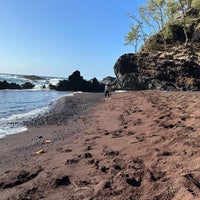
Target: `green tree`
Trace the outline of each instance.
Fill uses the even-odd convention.
[[[179,9],[179,3],[177,1],[171,0],[167,0],[167,13],[168,19],[170,23],[176,19],[179,15],[178,11]]]
[[[128,14],[130,15],[128,16],[134,20],[134,24],[132,23],[131,22],[130,29],[131,29],[125,37],[125,45],[132,45],[134,48],[134,52],[137,52],[139,49],[139,45],[145,42],[147,38],[147,35],[143,29],[143,22],[138,19],[133,15]]]
[[[168,9],[167,5],[167,1],[165,0],[149,0],[146,4],[146,5],[139,8],[139,13],[142,20],[149,26],[149,30],[154,34],[163,29],[165,23],[167,22],[168,18],[168,14],[167,9]]]
[[[186,2],[183,0],[178,0],[180,4],[180,8],[182,15],[183,27],[185,38],[185,46],[187,46],[188,42],[187,26],[186,21],[186,16],[185,14],[187,9],[191,7],[191,3],[190,5],[188,5],[189,1],[188,3],[189,0],[186,1]],[[186,6],[187,4],[187,8]]]
[[[200,1],[198,0],[192,0],[191,7],[195,8],[199,10],[200,10]]]
[[[130,45],[134,47],[134,52],[137,52],[138,48],[139,40],[139,32],[138,27],[133,25],[134,24],[131,24],[130,29],[131,29],[125,37],[125,45]]]
[[[134,23],[132,23],[130,27],[131,29],[127,36],[125,36],[125,41],[126,41],[125,45],[130,45],[134,46],[134,51],[138,50],[138,45],[144,43],[148,37],[159,32],[161,30],[162,30],[168,18],[168,13],[167,7],[166,0],[150,0],[145,4],[146,5],[139,8],[139,16],[137,17],[133,15],[128,15],[133,19]],[[162,35],[164,42],[164,35]],[[144,29],[145,30],[147,31],[145,33]],[[163,34],[163,32],[160,33]]]

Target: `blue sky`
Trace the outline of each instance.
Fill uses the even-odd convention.
[[[145,0],[0,0],[0,73],[34,74],[35,75],[67,77],[75,70],[79,70],[84,78],[88,80],[94,77],[100,80],[107,76],[114,76],[113,66],[118,58],[123,54],[133,52],[132,46],[124,46],[124,36],[128,33],[131,20],[126,13],[136,14],[137,8],[143,4]]]

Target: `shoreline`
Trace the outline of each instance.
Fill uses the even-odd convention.
[[[73,93],[65,92],[61,92],[46,90],[42,91],[42,90],[35,91],[35,90],[10,90],[5,92],[5,98],[3,95],[4,92],[1,93],[2,101],[1,109],[0,130],[0,138],[7,136],[5,135],[10,135],[22,132],[27,130],[27,127],[31,121],[34,126],[34,119],[42,118],[52,113],[58,100],[63,97],[67,97],[73,95]],[[12,95],[17,96],[12,99]],[[19,95],[17,95],[18,93],[19,91]]]
[[[9,198],[13,200],[26,199],[43,199],[47,200],[64,199],[117,199],[147,199],[151,200],[160,199],[171,199],[175,200],[186,199],[198,199],[200,195],[198,185],[200,181],[200,169],[199,165],[200,159],[199,147],[200,119],[199,105],[200,101],[200,92],[186,92],[136,91],[137,92],[113,93],[110,100],[104,101],[103,93],[95,94],[78,94],[70,104],[63,99],[58,103],[58,113],[62,113],[60,119],[56,114],[48,118],[48,123],[42,127],[37,123],[26,132],[12,135],[0,140],[1,149],[0,154],[0,199],[4,200]],[[62,112],[68,106],[78,108],[77,112],[66,112],[66,117]],[[32,154],[42,149],[43,153]],[[51,123],[54,116],[56,123]]]
[[[84,119],[84,115],[97,103],[103,99],[103,93],[76,93],[72,96],[62,97],[58,99],[54,107],[47,113],[25,122],[23,125],[27,127],[28,130],[17,133],[7,135],[0,139],[0,144],[1,148],[0,155],[0,170],[11,166],[19,164],[18,154],[21,152],[23,159],[20,160],[20,162],[27,160],[29,160],[30,154],[38,149],[43,147],[45,140],[51,140],[51,142],[60,141],[64,140],[66,142],[66,138],[70,138],[75,130],[69,127],[71,123],[76,127],[75,123],[77,119],[82,118]],[[3,157],[8,157],[10,161],[6,161],[5,167],[3,167],[2,162],[5,158]],[[4,155],[7,151],[8,148],[11,155]],[[52,145],[47,145],[48,148]],[[14,160],[18,161],[15,164]],[[26,153],[23,151],[26,149]],[[23,155],[25,153],[28,155]]]

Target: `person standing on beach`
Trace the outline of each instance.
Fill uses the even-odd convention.
[[[106,83],[104,92],[105,96],[105,100],[108,99],[110,100],[111,92],[112,90],[112,86],[108,84],[107,85]]]
[[[114,86],[110,85],[108,87],[109,96],[109,100],[111,98],[111,94],[113,87]]]
[[[104,92],[105,98],[105,100],[109,98],[109,94],[108,85],[107,83],[105,86]]]

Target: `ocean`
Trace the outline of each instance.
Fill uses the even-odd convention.
[[[21,90],[0,90],[0,138],[10,134],[15,134],[27,130],[27,127],[23,126],[23,122],[35,117],[40,114],[40,115],[44,114],[50,110],[55,104],[58,99],[64,96],[69,96],[74,94],[70,92],[64,92],[52,90],[49,90],[49,84],[56,85],[63,78],[51,77],[42,77],[38,80],[33,79],[26,76],[13,74],[0,74],[0,81],[6,80],[7,82],[12,83],[22,84],[26,82],[30,82],[35,85],[35,89]],[[45,85],[45,90],[44,88]]]

